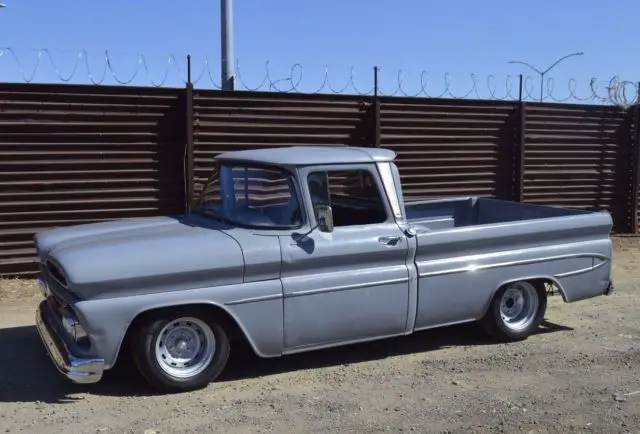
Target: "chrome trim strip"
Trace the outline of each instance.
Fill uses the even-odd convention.
[[[282,298],[282,294],[274,294],[272,295],[260,296],[234,300],[223,304],[227,306],[238,305],[257,302],[268,301],[280,299]]]
[[[402,220],[403,218],[402,210],[400,206],[398,194],[396,188],[394,181],[390,163],[388,161],[383,163],[377,163],[383,186],[385,190],[392,209],[392,211],[396,220]]]
[[[607,262],[610,259],[606,256],[598,253],[580,253],[578,254],[572,254],[544,257],[531,259],[515,260],[483,265],[473,265],[473,264],[463,267],[420,273],[418,277],[430,277],[444,275],[478,271],[495,268],[506,267],[521,265],[526,265],[563,259],[582,258],[597,258]],[[429,263],[426,260],[424,264]],[[418,268],[421,266],[418,263]]]
[[[593,266],[573,271],[556,274],[553,276],[556,278],[561,278],[578,275],[587,273],[591,271],[595,270],[603,266],[609,262],[607,261],[603,261]]]
[[[408,283],[410,278],[406,277],[406,278],[391,279],[387,280],[370,282],[347,285],[320,288],[316,289],[297,291],[283,294],[285,298],[297,297],[322,293],[338,292],[348,290],[357,289],[361,289],[383,285],[402,283]]]
[[[429,223],[448,222],[455,221],[453,217],[425,217],[417,219],[413,220],[413,218],[411,222],[413,224],[419,225]]]
[[[447,265],[453,258],[461,262],[470,262],[480,260],[498,259],[506,257],[508,258],[518,255],[531,255],[544,254],[549,250],[549,246],[543,245],[544,246],[530,247],[517,249],[513,249],[488,253],[470,254],[457,257],[445,257],[422,262],[430,262],[433,264],[440,264]],[[586,248],[590,248],[594,241],[582,241],[563,244],[565,247]],[[600,256],[604,259],[611,259],[598,253],[572,253],[568,255],[586,256],[593,255]],[[419,246],[420,247],[424,248],[427,246]]]
[[[98,382],[102,377],[104,370],[104,360],[99,358],[80,358],[70,353],[67,347],[61,339],[51,330],[44,317],[43,307],[47,301],[43,301],[37,308],[35,317],[36,329],[50,357],[58,371],[74,383],[83,384],[89,384]]]

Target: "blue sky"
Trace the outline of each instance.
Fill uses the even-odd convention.
[[[273,80],[289,77],[292,65],[300,64],[302,68],[294,68],[294,79],[302,91],[314,91],[323,84],[326,66],[332,86],[339,90],[350,82],[351,70],[358,90],[364,92],[371,90],[374,65],[379,65],[382,93],[393,93],[398,87],[398,70],[402,70],[404,93],[413,94],[420,92],[422,71],[428,71],[427,91],[432,95],[439,95],[446,90],[445,77],[448,73],[451,93],[460,97],[474,87],[471,74],[475,74],[479,97],[489,97],[487,80],[492,76],[491,86],[499,97],[505,97],[507,76],[532,72],[521,66],[508,64],[508,60],[523,60],[543,69],[565,54],[582,50],[586,55],[569,59],[554,69],[554,98],[563,99],[569,95],[568,82],[573,77],[580,97],[589,97],[591,77],[597,77],[600,89],[614,76],[634,82],[640,80],[640,58],[635,30],[640,14],[640,2],[632,0],[587,1],[569,0],[539,0],[535,2],[495,0],[485,1],[459,0],[437,1],[421,0],[234,0],[235,55],[240,63],[240,78],[247,87],[258,87],[263,81],[267,60]],[[18,64],[6,48],[1,50],[0,79],[7,81],[22,81],[21,72],[30,77],[36,64],[39,49],[49,49],[62,76],[69,76],[77,59],[77,53],[86,50],[93,80],[102,78],[105,65],[105,50],[109,50],[111,63],[118,78],[127,82],[139,68],[138,76],[131,83],[144,85],[162,81],[170,54],[180,61],[179,67],[184,73],[186,53],[193,56],[193,76],[198,79],[208,56],[213,80],[220,85],[220,31],[219,0],[2,0],[8,7],[0,10],[0,46],[10,48],[20,60]],[[43,56],[33,80],[39,82],[59,81],[47,57]],[[70,82],[87,83],[89,79],[83,57]],[[182,86],[182,81],[175,65],[170,65],[165,85]],[[196,86],[213,87],[206,72]],[[139,54],[144,54],[149,70],[149,75],[139,63]],[[116,84],[108,69],[104,84]],[[537,96],[538,82],[538,78],[529,86]],[[277,83],[282,88],[290,87],[284,79]],[[517,85],[514,81],[511,93],[517,95]]]

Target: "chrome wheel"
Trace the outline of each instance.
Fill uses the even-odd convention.
[[[183,317],[171,321],[162,328],[155,343],[155,357],[160,368],[166,373],[171,376],[184,379],[198,375],[206,369],[212,361],[216,350],[216,340],[213,330],[206,323],[199,319],[191,317]]]
[[[512,331],[520,331],[525,329],[535,320],[540,304],[538,293],[533,285],[527,282],[518,282],[509,285],[502,295],[500,302],[500,316],[505,326]]]

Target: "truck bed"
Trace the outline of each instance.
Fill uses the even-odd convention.
[[[485,225],[560,217],[578,216],[592,213],[587,211],[528,204],[487,198],[469,197],[405,203],[405,207],[408,221],[415,227],[429,231],[433,231],[470,226]]]
[[[420,329],[457,322],[462,318],[473,320],[481,318],[496,289],[506,282],[530,279],[541,279],[555,283],[559,287],[565,301],[572,302],[602,295],[610,284],[612,248],[609,236],[612,225],[611,216],[607,213],[558,208],[491,199],[470,197],[410,203],[405,206],[409,222],[417,232],[417,249],[415,259],[418,275],[418,308],[416,328]]]

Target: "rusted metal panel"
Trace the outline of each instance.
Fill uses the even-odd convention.
[[[213,169],[213,158],[221,152],[254,148],[299,145],[373,146],[370,134],[369,98],[357,96],[328,95],[283,94],[264,92],[227,92],[211,90],[194,90],[193,104],[194,120],[194,188],[196,196]]]
[[[35,270],[32,236],[37,230],[71,224],[179,212],[184,209],[186,197],[196,195],[211,172],[214,156],[224,151],[288,145],[381,146],[396,150],[405,196],[408,200],[463,195],[477,195],[572,207],[610,210],[613,214],[619,231],[632,226],[640,216],[636,209],[638,199],[632,200],[638,167],[632,145],[633,111],[614,107],[527,103],[526,113],[513,102],[332,95],[313,95],[260,92],[228,92],[208,90],[67,85],[0,84],[0,275],[26,274]],[[285,191],[267,181],[253,187],[257,190],[271,189],[269,200],[280,200]],[[360,180],[344,180],[341,187],[364,188]],[[184,163],[185,153],[194,157]],[[523,137],[520,125],[526,125]]]
[[[183,169],[185,125],[183,90],[127,87],[19,84],[0,84],[0,275],[28,274],[36,270],[33,236],[36,231],[52,227],[122,218],[146,216],[179,211],[184,207],[184,180]]]
[[[617,230],[629,231],[633,212],[630,208],[631,134],[631,122],[628,110],[610,106],[590,106],[550,104],[528,104],[526,127],[524,198],[525,202],[593,210],[606,210],[612,212]]]
[[[381,146],[395,150],[398,154],[398,162],[405,198],[410,200],[467,195],[475,195],[513,199],[513,166],[517,121],[515,103],[504,102],[387,97],[381,99]]]
[[[629,178],[631,198],[630,208],[632,211],[632,224],[629,232],[634,233],[640,232],[640,83],[638,89],[638,103],[628,110],[628,115],[633,117],[631,124],[631,156],[632,166]]]

